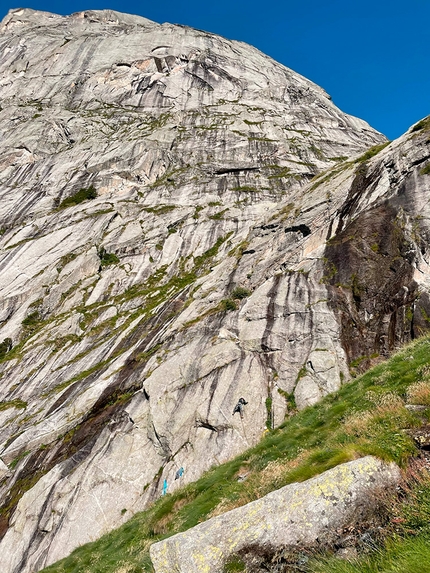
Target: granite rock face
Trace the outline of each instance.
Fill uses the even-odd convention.
[[[256,443],[267,426],[279,425],[292,408],[312,404],[350,378],[350,368],[360,369],[425,330],[430,316],[428,250],[429,136],[425,122],[373,157],[362,153],[386,139],[360,120],[340,112],[321,88],[247,45],[195,30],[108,11],[87,11],[64,17],[28,10],[14,10],[1,22],[0,51],[0,230],[0,554],[4,573],[25,573],[38,570],[115,527],[159,496],[165,478],[170,491]],[[231,413],[240,396],[246,399],[243,418]],[[186,470],[180,481],[173,478],[180,466]]]
[[[401,476],[399,468],[394,464],[388,465],[368,455],[367,457],[341,465],[305,482],[288,485],[244,506],[227,512],[196,526],[189,530],[152,545],[150,549],[151,559],[156,573],[223,573],[225,564],[233,554],[246,554],[246,549],[276,552],[286,547],[312,547],[319,543],[329,544],[334,542],[338,531],[362,520],[373,511],[382,492],[392,490],[400,481]]]

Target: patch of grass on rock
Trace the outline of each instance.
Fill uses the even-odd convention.
[[[96,189],[92,186],[86,188],[81,188],[79,191],[63,200],[59,205],[59,209],[63,209],[72,206],[77,205],[85,201],[91,200],[97,198],[97,193]]]

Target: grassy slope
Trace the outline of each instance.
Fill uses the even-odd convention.
[[[148,510],[136,515],[126,524],[95,542],[78,548],[67,558],[43,570],[48,573],[139,573],[152,571],[148,550],[151,543],[180,531],[185,530],[210,517],[251,501],[291,482],[304,480],[339,464],[369,454],[395,461],[405,468],[410,457],[417,453],[412,439],[402,429],[421,425],[422,421],[404,407],[405,401],[430,404],[430,336],[414,342],[385,363],[379,365],[314,406],[310,407],[287,420],[281,427],[269,433],[258,445],[231,461],[209,471],[198,481],[160,499]],[[417,554],[430,564],[430,482],[428,487],[421,483],[419,492],[399,508],[400,522],[396,539],[390,541],[387,547],[360,564],[349,565],[336,559],[319,560],[308,565],[310,571],[321,573],[383,572],[422,573],[430,569],[416,567]],[[238,481],[238,475],[248,474],[246,481]],[[425,416],[430,420],[430,406]],[[406,563],[409,554],[411,562]]]

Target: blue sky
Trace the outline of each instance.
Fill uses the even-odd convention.
[[[429,71],[430,41],[430,0],[280,0],[276,1],[232,0],[154,0],[150,2],[129,0],[19,0],[0,0],[0,18],[4,16],[10,8],[27,7],[64,14],[86,9],[108,8],[141,15],[158,22],[178,23],[217,33],[228,38],[248,42],[275,59],[319,84],[331,95],[334,103],[344,111],[362,118],[391,139],[398,137],[412,124],[430,113],[430,76]]]

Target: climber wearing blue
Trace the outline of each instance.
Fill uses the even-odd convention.
[[[167,494],[168,485],[167,480],[168,479],[164,479],[163,486],[162,494],[163,496]]]
[[[175,480],[176,480],[182,477],[182,476],[184,472],[184,468],[182,467],[178,469],[175,476]]]

